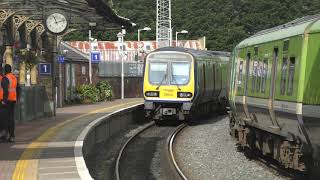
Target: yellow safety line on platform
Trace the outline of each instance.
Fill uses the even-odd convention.
[[[47,142],[51,139],[57,134],[59,130],[68,124],[74,121],[90,115],[112,109],[121,107],[122,106],[133,105],[141,102],[143,101],[133,101],[135,102],[131,102],[123,104],[116,105],[109,107],[96,110],[90,112],[70,119],[60,123],[53,127],[48,129],[48,130],[35,140],[31,142],[20,157],[16,164],[15,170],[12,176],[12,180],[32,180],[37,179],[38,163],[38,162],[42,148],[47,147]]]

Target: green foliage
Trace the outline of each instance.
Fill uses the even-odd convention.
[[[84,103],[94,103],[99,101],[99,90],[93,85],[88,85],[84,84],[77,87],[76,91],[79,97],[81,102]]]
[[[108,81],[100,81],[96,86],[99,91],[100,100],[102,101],[111,100],[113,96],[113,93],[112,88]]]
[[[27,70],[31,70],[33,66],[34,67],[37,63],[38,64],[39,61],[39,57],[37,56],[35,51],[33,50],[23,49],[19,49],[17,52],[17,56],[19,56],[20,60],[25,63],[26,63],[26,68]]]
[[[96,85],[85,84],[81,85],[76,88],[77,98],[80,103],[95,103],[101,101],[108,101],[112,100],[113,94],[112,88],[108,81],[101,81],[95,86]]]
[[[190,32],[185,35],[180,35],[178,39],[196,39],[207,36],[207,48],[211,50],[217,50],[232,51],[236,44],[259,31],[279,25],[303,16],[316,14],[320,12],[320,1],[318,0],[263,0],[172,0],[172,20],[173,32],[179,31],[184,29]],[[114,7],[119,14],[132,20],[137,26],[134,30],[129,30],[125,38],[127,40],[137,40],[137,29],[142,28],[147,26],[152,28],[152,31],[144,32],[141,33],[141,40],[156,40],[156,0],[127,0],[123,1],[117,0],[113,0]],[[110,31],[104,32],[94,32],[94,37],[100,40],[117,40],[116,35],[120,30]],[[81,35],[71,35],[66,39],[71,40],[87,40],[87,32]],[[110,0],[105,1],[112,4]]]
[[[279,25],[303,16],[315,14],[320,12],[320,0],[285,0],[281,1],[277,0],[203,0],[172,0],[172,20],[173,32],[185,29],[189,31],[188,34],[179,36],[179,39],[197,39],[206,36],[208,49],[215,50],[221,50],[230,51],[241,41],[259,31]],[[141,33],[142,39],[154,40],[156,35],[156,0],[125,0],[127,1],[114,0],[115,7],[121,15],[127,17],[137,24],[137,28],[141,28],[148,26],[152,28],[151,32]],[[131,38],[135,39],[137,37],[128,35],[126,39]]]

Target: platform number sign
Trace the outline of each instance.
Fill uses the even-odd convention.
[[[65,57],[61,55],[57,56],[57,59],[58,63],[63,64],[65,60]]]
[[[39,74],[42,75],[51,75],[52,71],[51,64],[49,63],[40,63],[39,66]]]
[[[91,52],[91,62],[94,63],[99,63],[101,59],[101,55],[100,52]]]

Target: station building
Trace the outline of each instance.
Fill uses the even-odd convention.
[[[4,0],[0,1],[0,64],[9,64],[13,66],[14,73],[18,78],[21,89],[20,97],[17,105],[15,116],[18,122],[28,121],[46,116],[54,116],[56,107],[61,107],[64,103],[64,96],[63,91],[66,81],[63,79],[62,68],[66,69],[66,65],[57,63],[57,57],[63,53],[59,47],[60,43],[64,36],[74,31],[82,31],[87,32],[94,26],[95,31],[105,31],[109,29],[121,29],[122,26],[128,29],[134,25],[130,20],[116,14],[112,9],[112,1],[96,0]],[[54,33],[48,30],[48,18],[54,14],[57,14],[66,19],[68,27],[61,32]]]

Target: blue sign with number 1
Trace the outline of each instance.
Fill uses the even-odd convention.
[[[40,63],[39,66],[39,74],[42,75],[51,75],[52,72],[51,65],[50,63]]]
[[[92,63],[99,63],[100,62],[100,58],[101,58],[100,52],[91,52],[91,59]]]

